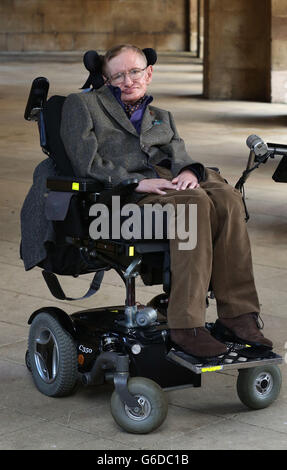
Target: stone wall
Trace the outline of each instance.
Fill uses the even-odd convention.
[[[186,42],[186,23],[185,19],[186,5],[186,0],[24,0],[0,0],[0,51],[80,51],[94,48],[100,50],[104,50],[117,43],[126,42],[134,43],[140,47],[153,47],[160,51],[178,51],[185,50]]]

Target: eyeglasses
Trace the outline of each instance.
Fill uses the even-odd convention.
[[[128,76],[132,81],[136,81],[140,80],[143,76],[147,66],[146,67],[142,69],[138,68],[132,69],[126,72],[122,72],[115,74],[108,79],[110,83],[115,85],[120,84],[125,81],[126,76]]]

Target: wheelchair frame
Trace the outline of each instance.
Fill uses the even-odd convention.
[[[28,321],[30,328],[28,349],[26,355],[26,365],[32,373],[36,387],[47,396],[63,396],[72,393],[79,379],[84,386],[114,383],[114,391],[111,401],[111,412],[116,422],[128,432],[139,433],[151,432],[162,424],[167,414],[167,403],[163,390],[186,387],[201,387],[201,373],[237,369],[239,373],[237,386],[239,398],[247,406],[254,409],[266,407],[278,397],[281,384],[281,375],[278,366],[282,361],[282,357],[270,351],[235,342],[235,338],[219,337],[228,347],[228,353],[222,357],[208,359],[204,362],[181,351],[170,341],[166,315],[170,280],[168,265],[168,241],[157,243],[103,241],[94,241],[92,245],[67,236],[67,242],[78,247],[85,259],[100,261],[98,268],[89,270],[96,273],[88,295],[99,290],[102,272],[114,268],[126,285],[126,302],[124,306],[100,307],[81,311],[68,315],[64,310],[53,307],[46,307],[33,312]],[[51,178],[47,182],[48,191],[67,192],[80,197],[89,202],[108,201],[116,194],[123,196],[133,191],[138,181],[128,180],[115,188],[101,187],[95,181],[72,177]],[[165,293],[156,296],[145,306],[138,306],[135,297],[135,279],[141,272],[145,257],[156,255],[160,257],[164,268],[162,275]],[[43,108],[47,97],[49,85],[47,78],[39,77],[33,81],[24,116],[26,120],[33,120],[38,123],[41,147],[45,153],[51,156],[44,127]],[[44,278],[52,294],[59,299],[67,299],[54,273],[43,270]],[[216,324],[205,324],[211,333],[218,336]],[[147,277],[144,281],[148,286],[154,283]]]

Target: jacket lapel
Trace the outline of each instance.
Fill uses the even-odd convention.
[[[148,131],[153,127],[153,122],[154,116],[152,116],[151,112],[148,106],[147,106],[144,113],[141,126],[141,134],[143,134]]]
[[[133,125],[128,118],[125,112],[121,106],[115,98],[110,91],[107,86],[103,86],[98,92],[98,96],[100,99],[103,105],[109,114],[126,130],[134,135],[139,136],[136,130]]]

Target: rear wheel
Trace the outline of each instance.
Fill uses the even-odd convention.
[[[29,369],[31,370],[34,381],[39,391],[48,396],[57,397],[71,394],[76,384],[78,375],[77,358],[76,346],[72,337],[61,325],[58,320],[48,313],[40,312],[33,321],[30,328],[28,344],[28,357]]]

